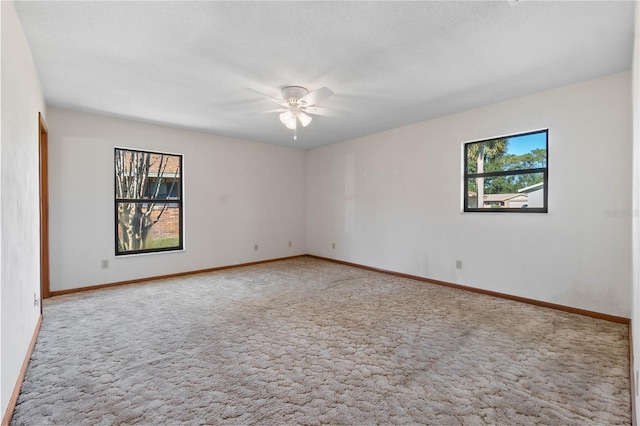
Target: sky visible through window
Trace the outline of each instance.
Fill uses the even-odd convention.
[[[520,155],[528,153],[536,149],[546,149],[546,134],[542,132],[540,133],[536,133],[508,138],[507,154]]]

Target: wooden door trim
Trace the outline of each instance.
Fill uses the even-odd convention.
[[[41,314],[42,312],[42,300],[46,298],[50,297],[50,272],[49,249],[49,202],[48,179],[48,130],[42,113],[39,113],[38,118],[39,140],[39,181],[40,203],[40,278],[41,282],[40,305]]]

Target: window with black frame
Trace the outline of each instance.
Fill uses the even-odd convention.
[[[182,155],[118,148],[114,149],[115,189],[115,255],[122,255],[183,250]]]
[[[548,209],[548,129],[480,141],[464,143],[464,179],[463,202],[465,212],[505,212],[528,213],[546,213]]]

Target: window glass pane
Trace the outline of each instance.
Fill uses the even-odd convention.
[[[180,235],[180,207],[178,203],[163,203],[117,202],[118,221],[116,249],[118,253],[123,253],[142,250],[151,250],[171,248],[181,248]]]
[[[499,172],[523,170],[547,167],[547,131],[540,132],[465,144],[466,156],[467,174]]]
[[[508,175],[495,177],[487,177],[469,178],[467,181],[468,187],[467,208],[485,208],[489,209],[512,208],[544,208],[544,173],[530,173],[525,174]],[[480,198],[483,202],[477,202]]]
[[[183,249],[182,210],[182,155],[115,148],[115,196],[116,218],[116,255],[132,254]]]
[[[145,190],[144,197],[142,198],[159,199],[178,199],[180,196],[180,180],[172,177],[166,178],[167,177],[159,179],[150,177],[148,185]]]
[[[180,197],[180,187],[181,171],[180,156],[174,155],[119,149],[115,149],[116,199],[175,199]]]

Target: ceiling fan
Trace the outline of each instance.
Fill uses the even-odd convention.
[[[312,91],[300,86],[287,86],[281,89],[282,99],[278,99],[268,95],[252,89],[251,90],[282,106],[279,108],[263,111],[263,113],[278,112],[280,121],[288,128],[294,131],[294,140],[297,140],[297,130],[298,122],[304,127],[308,126],[311,122],[312,118],[309,114],[313,115],[336,116],[341,115],[339,111],[315,106],[318,102],[331,96],[335,93],[326,87]]]

